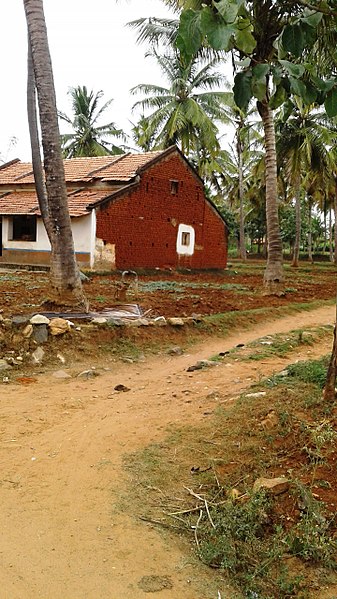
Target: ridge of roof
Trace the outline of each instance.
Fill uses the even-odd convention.
[[[0,165],[0,170],[7,168],[7,167],[12,165],[18,162],[21,162],[19,158],[16,158],[4,163]]]
[[[108,164],[95,169],[87,174],[88,177],[92,176],[97,173],[107,168],[113,164],[115,164],[126,157],[127,156],[132,153],[129,152],[129,153],[117,155],[113,157],[113,156],[110,157],[115,159],[113,161]]]

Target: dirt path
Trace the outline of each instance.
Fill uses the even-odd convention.
[[[0,436],[1,473],[0,477],[1,579],[0,599],[142,599],[147,596],[140,583],[143,576],[168,576],[173,587],[150,593],[151,597],[178,599],[217,599],[214,590],[206,591],[208,571],[200,565],[196,566],[176,540],[166,537],[150,526],[124,513],[120,506],[120,493],[125,490],[125,474],[122,463],[124,455],[164,436],[166,428],[172,423],[197,422],[214,409],[216,402],[208,397],[212,390],[221,390],[221,395],[231,397],[260,377],[283,368],[288,360],[279,359],[250,364],[232,362],[230,368],[223,364],[210,369],[188,373],[185,369],[199,359],[206,359],[219,352],[268,334],[287,331],[295,328],[334,323],[334,307],[326,307],[313,312],[303,313],[264,325],[223,340],[212,339],[181,356],[163,356],[135,364],[115,364],[95,379],[85,380],[76,378],[60,381],[49,375],[40,376],[31,386],[5,385],[1,387]],[[304,346],[303,352],[295,356],[301,359],[326,353],[330,350],[332,340],[329,334],[319,347]],[[113,390],[116,384],[126,385],[131,390],[121,394]],[[100,366],[93,359],[87,366]]]

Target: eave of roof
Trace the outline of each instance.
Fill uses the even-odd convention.
[[[27,215],[32,214],[41,215],[36,193],[35,191],[8,192],[0,196],[0,215]],[[91,212],[90,204],[94,204],[104,199],[111,194],[103,190],[97,190],[80,189],[71,191],[68,195],[68,199],[69,213],[71,217],[78,217],[87,215]]]

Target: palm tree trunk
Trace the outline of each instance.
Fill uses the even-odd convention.
[[[326,201],[324,201],[324,208],[323,212],[324,216],[324,233],[323,250],[323,254],[325,254],[327,247],[327,210]]]
[[[87,302],[83,293],[79,271],[76,261],[68,206],[62,154],[61,150],[53,75],[45,20],[42,0],[23,0],[27,24],[29,42],[31,46],[35,80],[38,100],[44,160],[45,181],[48,203],[48,213],[50,221],[51,260],[51,283],[53,298],[57,303],[64,303],[79,304],[87,308]]]
[[[330,262],[333,262],[334,258],[333,257],[333,233],[332,214],[332,209],[330,205],[329,210],[329,258]]]
[[[28,38],[27,85],[27,111],[29,128],[33,170],[36,190],[41,214],[50,242],[51,240],[51,228],[48,211],[48,200],[44,177],[43,167],[41,159],[36,104],[36,91],[32,55],[30,43]]]
[[[298,267],[299,265],[300,238],[301,236],[301,214],[300,191],[300,180],[298,179],[295,186],[296,187],[295,204],[295,239],[293,251],[292,267]]]
[[[258,102],[258,109],[263,122],[265,143],[266,183],[266,212],[267,234],[268,252],[266,269],[264,275],[264,293],[267,295],[284,295],[283,259],[282,242],[280,233],[278,209],[277,174],[275,135],[273,113],[267,102]]]
[[[237,134],[237,145],[238,161],[239,193],[239,199],[240,221],[239,235],[240,243],[240,257],[242,260],[246,260],[245,228],[244,203],[243,177],[243,171],[242,150],[240,136],[240,129]]]
[[[312,239],[312,204],[311,200],[309,200],[308,207],[308,258],[309,262],[313,263]]]

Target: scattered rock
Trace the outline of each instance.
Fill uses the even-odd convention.
[[[41,324],[47,325],[50,323],[50,319],[45,316],[40,314],[37,314],[30,318],[29,322],[33,325],[43,325]]]
[[[126,319],[125,321],[125,324],[129,327],[134,327],[149,326],[149,320],[145,318],[139,318],[130,320]]]
[[[32,353],[31,358],[33,363],[36,364],[40,364],[42,361],[45,354],[45,352],[40,346]]]
[[[191,372],[196,370],[200,370],[206,367],[213,367],[218,365],[216,361],[210,360],[201,360],[196,363],[196,364],[191,366],[187,368],[187,372]]]
[[[122,392],[126,392],[130,391],[130,388],[129,388],[122,384],[117,384],[114,388],[115,391]]]
[[[220,351],[218,355],[222,357],[225,356],[229,355],[230,352],[228,351],[222,351],[221,353]]]
[[[34,324],[33,328],[32,337],[36,343],[41,344],[46,343],[48,339],[48,333],[47,324]]]
[[[91,320],[92,325],[93,324],[98,325],[102,325],[107,324],[108,321],[107,318],[103,317],[96,317]]]
[[[181,318],[176,317],[172,317],[167,319],[168,324],[169,324],[176,327],[181,327],[185,325],[184,320]]]
[[[244,347],[246,345],[243,343],[239,343],[235,346],[238,348]]]
[[[152,322],[157,326],[166,326],[167,324],[167,322],[164,316],[161,316],[154,318]]]
[[[25,315],[20,315],[18,316],[14,316],[12,319],[11,324],[13,324],[13,326],[19,326],[25,324],[29,322],[29,316]],[[3,323],[5,319],[2,319],[2,321]]]
[[[172,589],[173,585],[170,576],[165,576],[151,575],[149,576],[143,576],[138,582],[138,586],[143,592],[148,593],[153,593],[161,591],[167,589]]]
[[[22,334],[24,338],[28,338],[32,335],[33,331],[33,325],[29,323],[25,326],[25,327],[22,332]]]
[[[98,376],[98,372],[97,371],[92,369],[88,369],[88,370],[83,371],[76,376],[88,379],[93,378],[96,376]]]
[[[194,365],[189,366],[186,370],[188,371],[186,372],[192,372],[196,370],[201,370],[202,368],[202,366],[200,362]]]
[[[4,318],[2,321],[2,327],[3,327],[8,330],[12,328],[12,324],[13,324],[11,319],[9,318]],[[28,317],[27,319],[22,321],[22,322],[26,322],[28,321]],[[22,318],[24,318],[23,316]]]
[[[9,365],[14,366],[19,364],[19,362],[12,356],[6,356],[4,359]]]
[[[261,392],[257,392],[246,394],[247,399],[248,398],[255,398],[262,397],[266,395],[266,392],[264,391],[259,391]]]
[[[65,379],[72,378],[71,375],[63,370],[57,370],[59,371],[55,371],[52,375],[54,378],[61,379]]]
[[[70,330],[70,326],[69,321],[66,320],[62,318],[54,318],[50,320],[49,325],[50,333],[55,336],[63,334],[69,331]]]
[[[65,358],[61,353],[57,353],[57,359],[63,364],[67,363],[66,362],[66,359]]]
[[[0,371],[2,371],[7,370],[11,368],[10,364],[4,359],[0,359]]]
[[[255,481],[253,487],[253,491],[257,491],[262,489],[269,493],[273,495],[277,495],[281,494],[285,492],[289,489],[289,482],[287,478],[283,477],[271,479],[265,478],[260,478]]]
[[[123,319],[119,318],[108,318],[107,321],[109,325],[120,327],[125,326]]]
[[[218,366],[218,362],[214,360],[202,360],[197,362],[198,365],[200,363],[202,367],[211,367]]]
[[[203,319],[201,314],[192,313],[191,315],[191,319],[192,318],[194,322],[199,323],[203,322]]]
[[[278,374],[278,376],[285,377],[287,377],[289,373],[289,371],[287,370],[282,370],[284,371],[280,371]]]
[[[183,353],[183,351],[181,347],[178,346],[170,348],[167,352],[170,355],[182,355]]]

